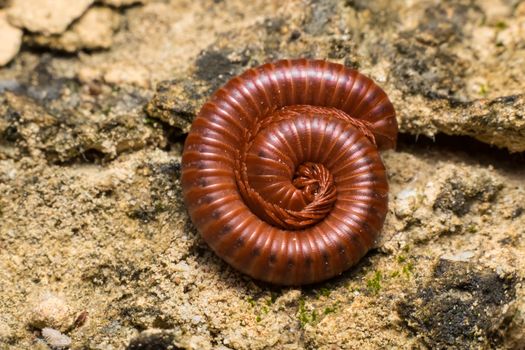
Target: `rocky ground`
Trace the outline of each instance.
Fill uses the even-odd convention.
[[[525,2],[513,0],[433,1],[296,0],[292,1],[190,0],[81,0],[0,0],[0,147],[0,349],[289,349],[375,349],[384,348],[525,349]],[[209,250],[188,219],[180,196],[180,158],[184,136],[201,104],[219,85],[251,66],[284,57],[315,57],[343,63],[371,76],[387,91],[397,110],[401,133],[398,149],[383,154],[391,186],[390,211],[379,243],[357,266],[329,282],[301,288],[281,288],[260,283],[234,271]]]

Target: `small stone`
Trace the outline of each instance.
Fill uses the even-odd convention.
[[[107,49],[112,45],[114,31],[119,27],[120,21],[119,15],[114,11],[108,8],[97,7],[89,9],[70,29],[59,35],[45,35],[39,34],[26,38],[29,44],[68,52],[72,53],[84,49],[88,50],[101,49]]]
[[[52,348],[59,349],[64,349],[70,347],[71,343],[71,338],[57,330],[50,328],[42,328],[42,336],[45,340]]]
[[[22,27],[32,32],[38,32],[49,35],[52,34],[58,34],[64,32],[73,21],[81,16],[95,0],[77,0],[73,1],[67,0],[13,0],[11,7],[8,10],[8,18],[11,23],[18,27]]]
[[[418,193],[415,189],[411,188],[404,189],[396,195],[395,204],[395,212],[397,216],[402,218],[407,216],[413,213],[417,207],[418,201]]]
[[[65,300],[61,297],[51,293],[43,293],[37,300],[36,304],[30,312],[29,323],[33,327],[41,329],[46,328],[55,328],[64,331],[69,328],[73,320],[74,316],[70,307]]]
[[[191,319],[191,322],[196,325],[200,323],[203,323],[204,321],[203,317],[199,315],[193,315]]]
[[[8,63],[16,56],[20,49],[22,41],[22,36],[23,32],[18,28],[12,26],[7,20],[5,11],[0,11],[0,66],[6,65]]]

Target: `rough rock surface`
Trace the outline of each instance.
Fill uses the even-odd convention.
[[[22,43],[22,30],[11,25],[7,20],[5,11],[1,10],[0,11],[0,66],[3,66],[10,62],[16,55],[19,51]]]
[[[524,4],[511,1],[386,1],[337,0],[300,2],[264,1],[170,1],[153,1],[121,9],[122,23],[109,50],[67,55],[23,50],[6,68],[0,69],[0,194],[0,349],[47,348],[41,328],[54,328],[71,339],[71,349],[362,349],[390,348],[525,349],[525,165],[523,152],[525,143],[523,127]],[[328,282],[301,288],[280,288],[260,283],[238,273],[211,252],[191,224],[182,201],[179,178],[183,137],[203,101],[221,84],[248,67],[282,57],[317,57],[343,63],[373,77],[392,97],[403,133],[397,149],[383,154],[390,182],[390,210],[378,245],[355,267]],[[62,302],[46,304],[44,322],[35,322],[39,303],[37,295],[60,295]]]
[[[119,25],[119,14],[109,8],[95,7],[89,9],[82,17],[63,33],[49,36],[40,34],[28,36],[26,42],[31,45],[43,47],[72,53],[81,50],[85,50],[106,49],[110,47],[113,41],[113,34]]]
[[[65,0],[12,0],[9,7],[8,12],[9,19],[12,24],[19,27],[24,28],[32,32],[38,32],[46,34],[56,34],[64,32],[69,25],[76,19],[82,15],[85,11],[95,0],[77,0],[73,1]]]
[[[35,157],[41,156],[51,162],[66,162],[77,159],[83,159],[87,161],[110,159],[127,150],[139,149],[151,144],[161,146],[165,144],[165,132],[155,123],[145,123],[141,107],[148,97],[130,93],[124,93],[104,86],[96,85],[81,87],[74,81],[68,80],[55,81],[44,79],[48,72],[40,65],[40,77],[42,85],[28,88],[21,86],[14,90],[20,92],[27,92],[27,95],[7,91],[0,95],[0,134],[3,136],[0,143],[0,159],[18,159],[27,155]]]

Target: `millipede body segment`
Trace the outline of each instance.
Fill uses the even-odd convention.
[[[185,144],[182,162],[182,185],[184,197],[191,219],[210,247],[233,267],[257,279],[284,285],[299,285],[318,282],[339,274],[360,260],[372,246],[384,223],[388,201],[388,186],[384,167],[377,149],[394,148],[397,136],[397,125],[394,109],[385,92],[370,79],[354,70],[341,65],[320,60],[297,59],[279,61],[251,69],[232,79],[215,93],[203,107],[193,123]]]

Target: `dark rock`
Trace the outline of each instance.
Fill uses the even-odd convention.
[[[218,50],[211,48],[201,53],[195,62],[196,66],[196,70],[195,77],[210,84],[209,92],[212,92],[221,86],[233,77],[243,71],[248,63],[249,57],[245,54],[241,56],[240,60],[233,60],[227,57],[231,52],[227,50]],[[275,22],[265,22],[270,23],[269,30],[275,30],[280,26],[273,24]]]
[[[171,80],[165,81],[158,84],[156,93],[146,106],[145,109],[146,113],[152,118],[158,119],[172,127],[180,129],[184,132],[188,132],[192,121],[196,115],[204,99],[201,86],[188,80]]]
[[[400,315],[409,329],[420,336],[429,347],[439,349],[449,348],[466,349],[490,346],[495,346],[501,342],[501,335],[507,331],[508,322],[508,313],[505,306],[515,298],[516,277],[512,276],[503,277],[490,270],[484,269],[472,263],[456,262],[440,260],[435,267],[433,278],[421,285],[418,291],[410,294],[399,304],[398,311]]]
[[[464,174],[453,172],[445,181],[433,205],[434,210],[439,209],[445,211],[449,211],[459,216],[463,216],[469,212],[473,204],[477,202],[489,202],[493,200],[501,188],[501,184],[497,183],[489,177],[479,175],[473,178],[467,179],[470,181],[465,181]]]
[[[472,11],[472,6],[461,2],[446,1],[433,6],[426,8],[425,13],[417,27],[413,30],[400,33],[400,40],[396,42],[397,56],[393,72],[397,79],[404,82],[398,85],[409,94],[422,94],[429,99],[461,99],[459,93],[465,86],[464,78],[467,64],[453,52],[451,45],[461,38],[463,25],[470,17],[477,16],[480,21],[484,13]]]

